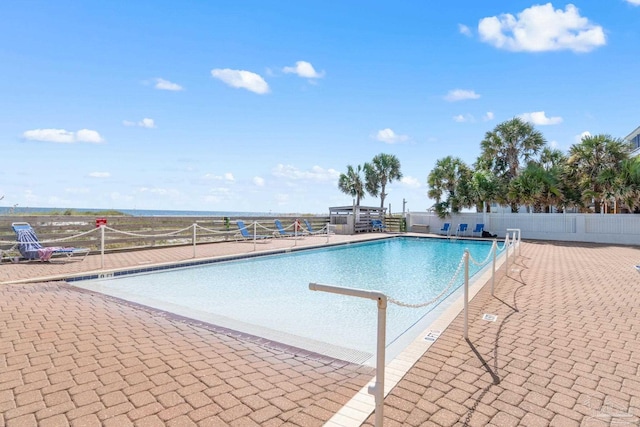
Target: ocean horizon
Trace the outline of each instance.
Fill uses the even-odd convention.
[[[160,210],[138,209],[110,209],[88,208],[55,208],[33,207],[0,207],[0,215],[6,215],[45,214],[48,212],[62,212],[69,210],[80,212],[94,212],[115,211],[132,216],[210,216],[221,217],[225,216],[234,217],[242,216],[247,217],[276,216],[280,216],[303,215],[299,213],[267,212],[233,211],[208,211],[186,210]]]

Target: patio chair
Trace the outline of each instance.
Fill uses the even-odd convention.
[[[378,219],[374,219],[372,220],[371,221],[371,226],[373,231],[385,231],[386,229],[386,227],[382,221]]]
[[[255,240],[262,240],[270,238],[271,236],[266,235],[250,234],[243,220],[238,220],[237,219],[236,224],[239,229],[240,236],[244,239]]]
[[[274,219],[274,223],[278,231],[273,234],[277,237],[296,237],[294,236],[300,235],[294,232],[286,231],[281,222],[279,219]]]
[[[54,246],[48,247],[42,246],[34,230],[29,223],[23,222],[13,222],[12,227],[16,235],[17,243],[17,248],[23,258],[27,260],[32,260],[39,259],[42,261],[49,261],[53,255],[63,255],[70,257],[77,255],[81,255],[83,261],[89,253],[90,249],[86,248],[64,247]]]
[[[451,223],[444,223],[442,228],[440,229],[440,233],[448,236],[450,233]]]
[[[316,234],[320,234],[324,232],[324,228],[323,230],[314,230],[310,222],[305,218],[303,218],[303,221],[307,230],[304,232],[307,234],[312,234],[310,235]]]
[[[468,224],[464,223],[460,223],[462,224],[459,224],[456,230],[456,236],[464,236],[468,229]]]
[[[481,237],[484,230],[484,224],[480,223],[477,223],[475,227],[472,231],[472,235],[475,235],[476,233],[480,236],[477,237]]]

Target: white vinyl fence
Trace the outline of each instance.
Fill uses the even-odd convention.
[[[484,224],[484,230],[503,238],[508,228],[519,228],[527,240],[542,240],[565,241],[635,245],[640,245],[640,214],[540,214],[518,213],[462,213],[441,219],[436,215],[428,213],[412,212],[407,214],[407,230],[412,231],[425,231],[438,234],[444,223],[451,223],[452,234],[457,228],[458,224],[463,223],[468,224],[467,236],[471,236],[476,224],[480,223]]]

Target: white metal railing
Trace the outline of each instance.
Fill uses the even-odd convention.
[[[368,393],[374,395],[375,401],[375,427],[383,427],[384,394],[385,359],[386,335],[386,318],[387,296],[379,291],[373,291],[354,288],[340,287],[313,283],[309,283],[309,289],[313,291],[320,291],[375,300],[377,301],[378,312],[377,329],[376,360],[376,377],[374,386],[368,388]]]
[[[198,228],[207,233],[226,237],[227,239],[230,235],[235,241],[251,241],[254,245],[254,250],[257,249],[256,245],[259,240],[264,240],[257,233],[259,226],[261,230],[266,230],[270,234],[265,235],[265,240],[268,240],[280,233],[278,229],[269,228],[262,225],[257,221],[253,221],[251,225],[253,232],[249,239],[242,237],[240,232],[241,228],[234,232],[230,230],[220,231],[206,228],[196,223],[182,229],[158,234],[148,234],[129,232],[116,229],[103,224],[98,227],[85,232],[57,239],[40,240],[39,243],[44,245],[53,243],[69,241],[95,233],[99,233],[99,244],[101,260],[101,268],[105,268],[105,247],[108,241],[107,231],[113,234],[120,234],[133,237],[139,237],[147,239],[166,238],[176,238],[187,239],[186,234],[190,232],[189,237],[193,250],[192,257],[197,258]],[[289,227],[295,227],[293,234],[294,240],[293,247],[297,246],[297,239],[305,236],[314,235],[319,236],[326,235],[326,243],[330,243],[330,236],[334,235],[330,228],[330,224],[326,224],[323,228],[312,233],[306,232],[294,225]],[[0,245],[10,245],[16,247],[22,242],[16,241],[6,241],[0,240]],[[241,229],[249,229],[248,225]]]
[[[502,249],[498,248],[497,240],[494,239],[487,257],[481,262],[475,261],[466,248],[454,274],[444,290],[438,295],[427,302],[416,304],[405,303],[390,297],[378,291],[373,291],[354,288],[342,287],[313,283],[309,283],[309,289],[313,291],[321,291],[370,299],[378,301],[378,313],[376,355],[376,378],[374,386],[368,388],[369,394],[373,394],[375,398],[375,427],[383,427],[384,395],[385,360],[386,342],[386,309],[388,303],[411,308],[422,308],[435,303],[450,290],[462,269],[464,269],[463,295],[464,305],[464,338],[468,340],[469,278],[469,265],[471,261],[482,269],[492,261],[491,284],[491,295],[494,296],[496,266],[497,252],[504,250],[506,259],[508,276],[508,267],[509,247],[515,248],[512,254],[516,255],[516,248],[519,247],[521,234],[520,229],[509,229],[506,233],[505,239]]]

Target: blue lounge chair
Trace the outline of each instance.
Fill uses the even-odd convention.
[[[371,226],[373,230],[374,231],[378,230],[379,231],[385,231],[386,229],[386,227],[381,220],[377,219],[373,219],[372,221],[371,219]]]
[[[475,235],[477,232],[479,235],[479,237],[481,237],[484,230],[484,224],[480,223],[477,223],[475,227],[472,231],[472,235]]]
[[[266,235],[250,234],[243,220],[237,220],[236,223],[239,229],[240,234],[242,238],[246,239],[257,240],[267,239],[271,237],[271,236]]]
[[[312,234],[318,234],[323,233],[323,230],[314,231],[314,230],[309,221],[305,218],[303,221],[307,230],[307,232],[305,233]]]
[[[16,235],[17,243],[17,248],[23,258],[27,260],[32,260],[39,259],[42,261],[49,261],[52,256],[57,255],[63,255],[70,257],[77,255],[82,255],[82,261],[89,253],[91,249],[85,248],[63,247],[44,247],[40,242],[34,230],[29,223],[23,222],[13,222],[12,227]]]
[[[468,224],[464,223],[460,223],[462,224],[459,224],[456,230],[456,236],[460,236],[460,235],[464,236],[468,229]]]
[[[288,237],[294,236],[298,235],[294,232],[292,232],[286,231],[282,225],[281,220],[277,219],[273,221],[277,229],[277,232],[273,234],[280,237]]]
[[[444,223],[442,228],[440,230],[441,234],[449,236],[450,232],[451,223]]]

